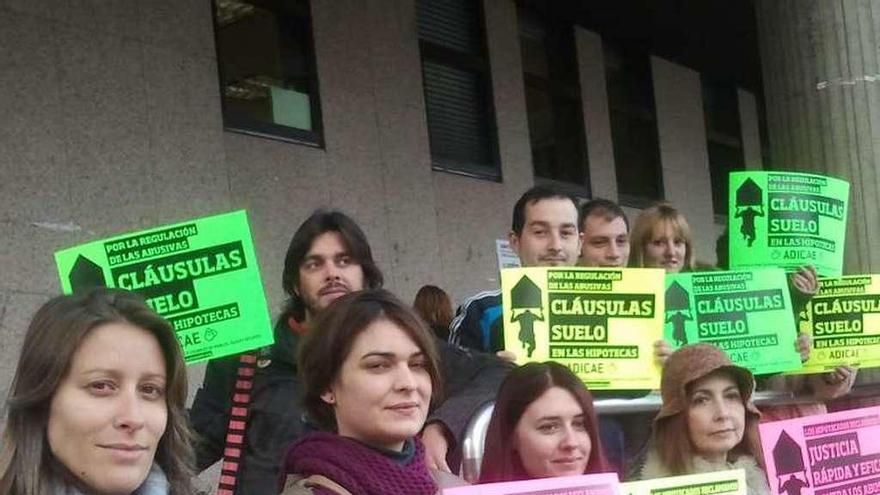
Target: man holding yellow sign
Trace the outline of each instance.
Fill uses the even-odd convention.
[[[626,221],[622,211],[612,201],[598,200],[586,204],[580,219],[575,199],[559,190],[537,185],[525,192],[514,206],[512,227],[509,237],[511,247],[516,251],[524,268],[550,267],[557,268],[573,267],[580,257],[582,266],[625,266],[628,258],[628,240],[621,238],[621,223],[626,236]],[[465,301],[450,326],[450,342],[466,347],[488,352],[496,352],[503,349],[514,350],[511,346],[505,345],[503,329],[504,321],[528,342],[535,338],[535,328],[546,324],[538,308],[525,309],[503,318],[502,291],[488,291],[480,293]],[[657,337],[649,341],[655,343],[655,356],[661,362],[670,353],[670,347],[659,338],[661,334],[657,332]],[[604,248],[602,243],[614,243],[613,249]],[[581,249],[583,239],[589,243],[590,248]],[[592,227],[583,232],[579,232],[579,226]],[[508,320],[515,317],[517,326]],[[527,287],[522,285],[521,290],[527,291]],[[552,358],[544,353],[544,359]],[[625,388],[649,388],[634,386]],[[615,254],[604,254],[612,250]],[[528,357],[526,351],[522,358]]]
[[[538,186],[530,189],[521,196],[514,207],[512,229],[509,235],[510,245],[519,257],[523,267],[560,267],[573,266],[577,261],[581,246],[581,236],[578,226],[578,212],[575,200],[566,194],[551,188]],[[485,352],[496,352],[503,349],[501,291],[480,292],[466,301],[450,325],[449,342]]]

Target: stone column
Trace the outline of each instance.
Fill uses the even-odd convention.
[[[762,170],[764,167],[761,147],[759,117],[756,99],[752,93],[741,88],[738,88],[738,103],[741,128],[741,134],[744,162],[746,170]]]
[[[880,170],[880,66],[880,0],[757,0],[756,5],[770,145],[770,161],[764,165],[769,169],[813,172],[846,178],[851,185],[849,221],[846,240],[845,269],[846,273],[863,273],[880,270]]]

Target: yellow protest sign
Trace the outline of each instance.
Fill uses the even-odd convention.
[[[658,389],[660,371],[654,359],[653,344],[663,336],[664,312],[664,271],[659,269],[606,269],[571,267],[558,268],[514,268],[502,270],[502,288],[505,349],[514,353],[519,363],[551,360],[567,366],[593,390]]]
[[[746,495],[747,491],[745,479],[745,473],[743,469],[730,470],[680,476],[660,478],[640,481],[621,483],[620,495]]]
[[[840,365],[856,365],[862,367],[880,366],[880,275],[855,275],[836,278],[820,279],[818,291],[799,316],[800,331],[812,336],[812,345],[810,358],[798,373],[815,373],[830,370]]]

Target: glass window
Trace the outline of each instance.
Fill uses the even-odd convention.
[[[603,45],[612,136],[619,196],[621,203],[631,206],[641,207],[663,198],[662,176],[653,89],[649,55],[633,47],[604,41]]]
[[[224,123],[227,130],[291,140],[319,146],[323,146],[317,79],[315,67],[309,3],[302,0],[213,0],[215,29]]]
[[[479,2],[468,0],[419,0],[417,8],[419,40],[430,149],[433,168],[494,180],[501,180],[488,60],[484,37],[483,16]]]
[[[577,59],[573,28],[571,24],[554,18],[552,11],[546,15],[524,7],[519,9],[519,32],[529,130],[534,171],[537,177],[576,185],[583,190],[589,190],[588,165]]]
[[[707,147],[711,180],[714,214],[725,217],[728,212],[728,199],[729,173],[733,171],[744,170],[744,155],[741,134],[737,88],[733,84],[716,82],[704,76],[701,84],[707,140]]]

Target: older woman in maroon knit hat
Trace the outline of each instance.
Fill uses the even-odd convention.
[[[682,347],[671,355],[664,366],[661,384],[663,404],[654,422],[652,443],[638,477],[644,479],[741,468],[745,470],[748,495],[769,495],[769,488],[764,470],[758,436],[760,413],[751,401],[755,383],[752,375],[747,369],[734,365],[724,352],[711,344],[697,344]]]

